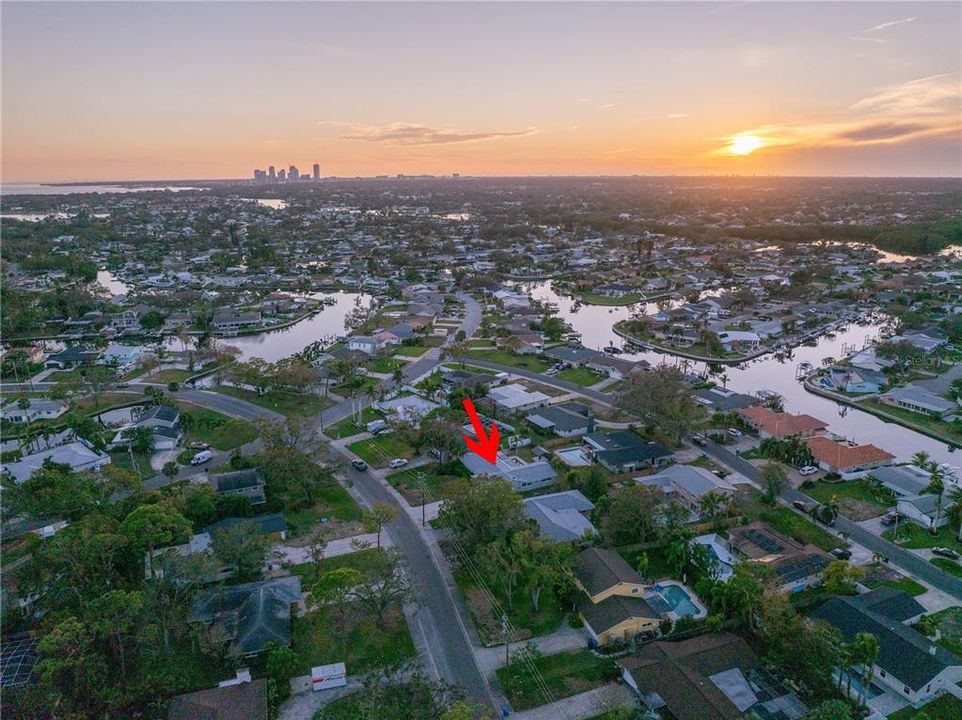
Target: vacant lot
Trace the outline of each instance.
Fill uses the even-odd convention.
[[[585,649],[535,658],[533,664],[538,668],[552,696],[547,698],[534,681],[525,663],[516,662],[500,668],[495,672],[514,710],[519,711],[571,696],[600,686],[613,679],[617,672],[613,661],[599,659]]]
[[[549,363],[537,356],[525,355],[516,355],[506,350],[497,349],[499,350],[471,350],[466,354],[466,358],[486,361],[498,364],[522,368],[535,372],[541,373],[549,367]]]
[[[414,450],[397,436],[391,433],[386,433],[378,436],[352,443],[347,448],[373,467],[378,468],[386,467],[392,459],[399,458],[411,459],[414,455]]]
[[[742,512],[749,520],[761,520],[780,532],[802,543],[811,543],[825,550],[829,550],[845,545],[842,541],[804,517],[781,505],[771,507],[761,502],[760,493],[755,488],[742,488],[736,493],[736,501]]]
[[[805,487],[804,492],[822,504],[834,499],[841,514],[854,521],[861,521],[884,514],[895,504],[895,499],[886,489],[877,487],[867,480],[861,480],[833,483],[827,483],[819,480],[811,487]]]
[[[442,467],[434,463],[406,469],[388,475],[386,480],[400,492],[411,505],[421,505],[423,501],[421,481],[427,491],[428,502],[439,500],[447,485],[457,479],[471,476],[469,471],[459,460],[452,463],[447,463]]]
[[[246,389],[222,385],[213,388],[216,392],[241,399],[288,416],[311,416],[319,413],[332,403],[314,393],[297,394],[277,392],[269,392],[261,394]]]
[[[366,428],[367,424],[383,417],[379,412],[368,406],[362,409],[359,422],[355,423],[353,417],[348,417],[329,426],[324,428],[324,434],[331,438],[338,439],[350,437],[367,431]]]
[[[601,375],[588,368],[581,367],[577,368],[569,368],[559,372],[554,377],[577,384],[583,387],[587,387],[595,384],[604,379]]]
[[[883,531],[882,536],[903,548],[914,549],[921,549],[939,546],[950,547],[962,552],[962,544],[958,543],[956,533],[947,526],[940,527],[936,534],[932,534],[927,530],[909,521],[903,521],[899,523],[896,537],[894,528]]]
[[[190,410],[186,407],[181,407],[181,421],[185,430],[185,443],[196,442],[205,442],[215,449],[224,451],[234,449],[254,440],[258,434],[255,427],[246,421],[226,416],[208,409],[196,409],[190,406]]]

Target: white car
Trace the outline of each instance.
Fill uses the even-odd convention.
[[[408,460],[401,458],[397,458],[389,462],[389,466],[391,469],[395,469],[403,467],[408,464]]]
[[[799,473],[803,476],[807,476],[812,475],[818,472],[818,467],[808,465],[803,467],[799,469]]]
[[[739,430],[735,428],[729,428],[727,432],[730,436],[734,438],[738,438],[742,437],[743,433]]]

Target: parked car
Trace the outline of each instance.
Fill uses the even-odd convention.
[[[204,442],[191,442],[188,448],[200,451],[201,450],[209,450],[210,447],[208,443]]]
[[[365,461],[358,459],[354,459],[356,460],[352,460],[352,466],[357,470],[362,472],[368,470],[368,465]]]
[[[946,547],[932,547],[931,549],[933,554],[952,559],[958,559],[961,555],[953,549]]]
[[[808,465],[799,469],[799,473],[803,476],[807,476],[812,475],[818,472],[818,468],[814,466]]]
[[[128,382],[121,382],[116,384],[116,389],[125,389],[130,387]]]
[[[850,550],[843,548],[836,548],[828,552],[832,555],[832,556],[840,560],[849,560],[852,554]]]
[[[729,428],[727,431],[730,436],[734,438],[740,438],[744,435],[741,431],[735,428]]]
[[[408,464],[408,460],[403,458],[397,458],[390,461],[389,466],[390,468],[395,469],[403,467]]]
[[[807,514],[809,514],[815,509],[816,505],[815,503],[801,500],[794,500],[792,504],[795,508]]]
[[[896,511],[891,511],[882,517],[881,523],[886,526],[893,525],[897,521],[902,520],[902,514]]]
[[[553,368],[549,368],[543,372],[547,376],[552,376],[556,374],[559,371]]]
[[[692,441],[697,445],[701,447],[705,447],[708,445],[708,441],[706,437],[700,434],[693,435]]]
[[[191,458],[190,463],[193,466],[197,466],[209,462],[213,458],[213,454],[208,450],[204,450],[197,453]]]
[[[385,431],[389,428],[387,424],[383,419],[378,419],[367,423],[366,427],[367,431],[375,435]]]

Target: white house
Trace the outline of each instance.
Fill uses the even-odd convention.
[[[0,410],[3,419],[16,424],[31,423],[38,420],[50,420],[55,419],[67,412],[68,406],[64,401],[41,398],[29,398],[29,406],[25,408],[20,408],[17,401],[12,401],[3,406]]]
[[[348,350],[358,351],[363,352],[369,355],[374,355],[382,346],[375,338],[368,336],[351,336],[348,340]]]
[[[111,462],[110,456],[95,449],[85,439],[72,442],[25,456],[18,461],[7,463],[2,466],[4,472],[8,473],[18,485],[27,480],[49,460],[54,463],[67,465],[75,472],[100,469]]]
[[[511,412],[521,412],[546,405],[551,398],[547,395],[539,391],[530,391],[522,385],[517,383],[513,383],[493,388],[489,392],[487,397],[504,410]]]

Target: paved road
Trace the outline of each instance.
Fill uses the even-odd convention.
[[[483,368],[505,372],[536,381],[541,384],[579,394],[606,406],[612,406],[612,396],[603,392],[593,390],[565,380],[520,368],[471,358],[465,358],[465,363]]]
[[[943,591],[962,600],[962,579],[954,577],[940,570],[921,557],[890,542],[843,516],[838,516],[833,530],[845,533],[852,541],[861,545],[888,558],[891,564]],[[757,483],[761,484],[761,476],[757,467],[713,442],[703,449],[708,454]],[[786,487],[780,497],[788,503],[798,500],[815,503],[814,499],[791,487]]]

